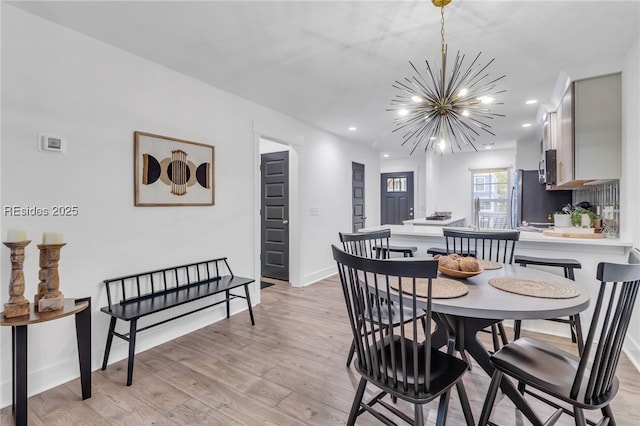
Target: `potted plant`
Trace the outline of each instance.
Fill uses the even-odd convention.
[[[564,211],[556,211],[553,215],[554,227],[558,228],[569,227],[571,226],[571,219],[572,215],[567,213]]]
[[[574,210],[571,214],[571,225],[578,227],[591,228],[593,220],[596,219],[596,214],[588,209],[579,208]]]

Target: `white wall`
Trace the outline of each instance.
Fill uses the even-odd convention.
[[[625,225],[625,236],[632,241],[635,247],[640,247],[640,222],[638,213],[640,209],[640,172],[638,165],[640,158],[640,111],[640,39],[635,44],[630,50],[624,63],[622,76],[622,177],[620,185],[621,189],[621,219]],[[625,349],[640,371],[640,300],[638,300],[630,325],[626,342]]]
[[[489,150],[474,152],[458,152],[434,157],[438,170],[435,184],[437,188],[437,198],[434,204],[434,210],[443,211],[450,211],[456,216],[464,216],[469,225],[472,221],[471,176],[471,169],[498,167],[514,167],[515,157],[515,149],[502,149],[500,150]]]
[[[426,187],[425,160],[423,155],[410,156],[412,157],[382,159],[380,165],[380,174],[384,173],[403,172],[413,172],[414,180],[414,218],[423,218],[427,215],[426,204]],[[381,186],[380,180],[378,180],[379,191]]]
[[[60,265],[61,289],[66,297],[92,297],[92,367],[100,365],[109,318],[98,310],[107,303],[101,279],[218,256],[228,256],[236,275],[259,277],[257,234],[259,138],[257,129],[274,129],[259,134],[266,137],[283,132],[294,135],[300,179],[292,187],[299,192],[299,207],[292,219],[298,221],[300,265],[296,265],[300,286],[334,271],[329,245],[337,240],[337,231],[350,229],[351,161],[365,162],[367,173],[367,211],[377,224],[379,159],[377,152],[355,145],[290,118],[11,7],[2,2],[2,144],[1,149],[2,205],[49,207],[62,204],[78,206],[79,214],[74,217],[2,217],[2,235],[9,228],[25,228],[33,241],[27,249],[24,267],[27,298],[32,299],[37,287],[38,261],[37,241],[43,231],[62,231],[67,244],[62,250]],[[207,207],[133,207],[133,132],[138,130],[215,145],[216,205]],[[29,393],[35,394],[79,375],[72,317],[29,327]],[[140,351],[223,318],[221,309],[204,311],[140,334],[137,347]],[[0,369],[1,406],[10,404],[10,328],[0,329],[1,352]],[[36,134],[47,131],[68,138],[68,149],[66,155],[36,152]],[[126,357],[125,342],[115,339],[110,362]],[[8,251],[4,249],[1,274],[8,277]],[[319,216],[309,217],[309,207],[319,208]],[[6,289],[0,293],[0,303],[5,303],[8,296]],[[259,300],[259,286],[253,288],[253,300]],[[235,311],[244,309],[241,302],[232,305]]]

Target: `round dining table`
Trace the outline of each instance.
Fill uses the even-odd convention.
[[[590,294],[586,286],[558,275],[532,268],[528,268],[517,265],[502,264],[496,269],[486,269],[481,273],[472,277],[462,278],[448,278],[458,280],[467,287],[468,292],[462,296],[449,298],[432,298],[432,314],[439,327],[432,336],[432,346],[437,347],[447,347],[449,352],[457,351],[466,359],[466,354],[470,355],[475,361],[490,377],[493,373],[494,369],[490,361],[491,354],[479,338],[478,332],[504,319],[519,320],[544,319],[562,317],[577,314],[588,308],[590,301]],[[504,379],[501,385],[502,392],[509,397],[520,411],[534,424],[542,424],[511,381]],[[543,289],[547,285],[553,290],[570,290],[563,293],[545,295],[545,297],[524,295],[512,292],[519,291],[518,284],[532,284]],[[514,284],[514,289],[509,291],[495,287],[489,282],[495,278]],[[527,289],[525,285],[519,287]]]

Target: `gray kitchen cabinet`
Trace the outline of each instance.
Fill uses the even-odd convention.
[[[622,134],[621,119],[622,108],[621,103],[621,73],[616,73],[573,82],[567,90],[557,111],[556,147],[557,151],[557,186],[579,186],[592,181],[620,179],[621,157],[621,138]]]

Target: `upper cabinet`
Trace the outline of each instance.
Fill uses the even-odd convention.
[[[574,152],[575,148],[574,129],[574,103],[575,83],[572,83],[566,91],[558,108],[556,115],[556,123],[557,127],[556,138],[556,148],[557,152],[556,163],[557,168],[556,177],[557,179],[556,184],[559,186],[567,185],[574,181]]]
[[[556,119],[557,179],[557,186],[578,186],[593,181],[619,179],[621,164],[621,73],[574,81],[567,90],[557,111]]]

